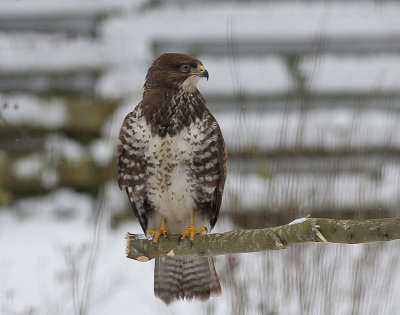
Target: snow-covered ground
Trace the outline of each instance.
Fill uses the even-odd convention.
[[[400,306],[396,293],[400,288],[398,255],[400,242],[364,245],[307,244],[276,252],[217,257],[216,264],[223,288],[222,296],[207,302],[180,302],[167,307],[153,296],[153,263],[140,263],[126,259],[124,233],[142,233],[135,219],[110,229],[110,215],[126,207],[126,198],[114,182],[106,184],[105,199],[100,205],[90,196],[67,189],[58,189],[45,196],[20,200],[11,206],[0,209],[0,314],[78,314],[77,309],[87,301],[88,314],[126,314],[139,313],[182,314],[193,313],[216,314],[396,314]],[[175,40],[209,39],[232,42],[245,38],[292,39],[344,38],[398,36],[400,3],[393,1],[306,1],[213,3],[209,2],[185,4],[179,1],[153,8],[141,7],[146,1],[63,1],[56,4],[48,0],[0,1],[0,18],[13,16],[17,19],[46,15],[111,13],[100,24],[96,39],[59,33],[0,32],[0,74],[25,75],[30,72],[61,73],[68,71],[102,70],[95,89],[98,96],[123,98],[121,106],[102,128],[103,139],[97,139],[86,147],[57,133],[69,120],[66,102],[56,97],[45,98],[20,93],[0,95],[0,121],[15,126],[39,126],[55,132],[43,138],[45,151],[17,159],[13,167],[14,174],[21,179],[41,176],[44,187],[54,187],[58,175],[45,168],[46,151],[52,150],[53,157],[77,161],[83,156],[101,156],[95,162],[105,166],[113,157],[115,142],[123,118],[140,100],[145,73],[153,58],[152,43],[156,40]],[[241,108],[214,112],[231,151],[255,147],[268,151],[298,147],[331,151],[347,149],[387,148],[396,150],[400,148],[399,113],[381,108],[315,108],[305,111],[292,110],[251,112]],[[279,174],[268,177],[231,170],[228,177],[222,213],[231,207],[249,208],[268,204],[268,209],[294,203],[306,214],[308,209],[319,206],[342,207],[372,206],[376,204],[393,208],[399,205],[400,169],[398,164],[382,161],[379,179],[358,173],[328,175],[302,174]],[[338,56],[328,53],[317,58],[309,57],[299,60],[298,69],[306,78],[306,86],[313,92],[343,93],[396,92],[400,90],[400,57],[394,53]],[[215,95],[284,93],[296,88],[287,60],[275,55],[260,57],[237,56],[217,57],[205,53],[199,56],[210,73],[210,80],[200,82],[199,87],[206,97]],[[235,228],[226,217],[217,222],[216,232]],[[0,162],[7,153],[0,147]],[[94,220],[98,208],[102,209],[98,221]]]
[[[267,314],[271,312],[279,314],[395,314],[400,305],[396,294],[400,287],[399,241],[362,245],[311,244],[294,246],[283,251],[216,257],[216,266],[222,285],[222,295],[207,302],[179,302],[167,307],[153,296],[153,262],[141,263],[125,258],[125,232],[141,233],[140,226],[134,221],[127,222],[114,229],[109,229],[108,223],[109,215],[106,201],[96,227],[93,220],[96,205],[90,197],[63,189],[47,198],[22,202],[11,213],[3,210],[0,214],[0,252],[0,314],[78,314],[77,308],[87,302],[87,314],[128,314],[137,313],[186,314],[190,312],[201,314],[239,314],[241,309],[247,314]],[[230,221],[220,220],[217,224],[216,231],[225,231],[232,228]]]

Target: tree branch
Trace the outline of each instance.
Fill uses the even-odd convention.
[[[333,243],[356,244],[360,243],[400,239],[400,218],[393,218],[362,220],[342,220],[319,218],[306,218],[296,220],[286,225],[269,228],[252,230],[238,230],[222,233],[200,235],[196,236],[193,247],[191,247],[188,240],[183,240],[178,245],[179,235],[170,235],[168,239],[161,237],[156,247],[149,238],[148,240],[144,235],[126,234],[127,244],[127,257],[140,261],[147,261],[157,257],[174,256],[213,256],[227,254],[243,253],[282,249],[297,243],[326,241]]]

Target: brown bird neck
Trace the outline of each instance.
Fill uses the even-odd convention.
[[[164,138],[168,133],[172,137],[180,132],[183,128],[188,127],[199,117],[200,119],[205,109],[205,102],[200,92],[197,90],[191,93],[184,91],[181,89],[173,89],[160,88],[149,91],[145,91],[141,105],[142,107],[142,112],[146,121],[151,127],[152,132]]]

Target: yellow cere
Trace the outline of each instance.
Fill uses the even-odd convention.
[[[203,72],[205,69],[205,67],[201,65],[200,67],[200,71]]]

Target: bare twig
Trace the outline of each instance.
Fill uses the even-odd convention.
[[[318,229],[317,227],[313,227],[312,230],[313,231],[315,232],[317,236],[322,242],[327,243],[328,243],[324,236],[322,234]]]

